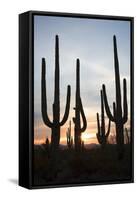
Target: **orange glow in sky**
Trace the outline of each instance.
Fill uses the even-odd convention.
[[[82,141],[84,141],[84,143],[87,143],[85,144],[89,143],[93,143],[91,142],[95,141],[95,136],[96,138],[95,134],[85,132],[83,133],[81,139],[82,137]]]

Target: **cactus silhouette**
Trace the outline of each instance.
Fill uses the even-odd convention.
[[[128,132],[128,130],[129,129],[125,128],[126,141],[126,144],[130,144],[130,140]]]
[[[103,94],[102,90],[100,91],[101,97],[101,126],[100,124],[99,113],[97,113],[97,123],[98,131],[96,135],[98,140],[98,141],[102,146],[103,147],[106,145],[108,137],[110,133],[110,128],[111,122],[109,118],[108,128],[107,133],[105,129],[106,129],[105,124],[104,108],[104,105]]]
[[[60,127],[64,125],[68,118],[70,106],[70,102],[71,90],[70,86],[68,84],[67,91],[66,106],[64,115],[62,121],[60,121],[60,79],[59,60],[59,39],[58,35],[56,35],[55,40],[55,88],[54,93],[53,112],[53,122],[49,119],[47,111],[47,103],[46,84],[46,65],[45,58],[42,58],[42,71],[41,90],[41,105],[42,117],[45,124],[47,126],[52,129],[51,134],[51,149],[55,150],[58,149],[60,140]]]
[[[49,141],[48,137],[47,136],[45,143],[47,148],[48,146],[49,148]]]
[[[69,128],[68,128],[66,133],[67,139],[67,144],[69,149],[73,147],[73,139],[71,135],[71,119],[69,122]]]
[[[84,141],[82,139],[81,144],[81,150],[84,151],[85,147]]]
[[[75,103],[75,109],[74,107],[75,113],[75,117],[73,118],[74,126],[74,137],[75,147],[76,151],[79,151],[81,148],[81,133],[85,131],[87,126],[87,122],[83,108],[82,102],[80,94],[80,61],[78,58],[76,61],[76,86]],[[81,126],[81,119],[82,117],[83,124],[82,128]]]
[[[47,153],[49,153],[50,145],[48,137],[47,136],[45,143],[45,148]]]
[[[103,87],[103,94],[105,107],[108,118],[113,122],[115,122],[116,130],[116,138],[118,150],[119,155],[119,159],[123,157],[124,149],[124,125],[127,121],[128,117],[128,113],[127,96],[127,88],[126,79],[123,79],[123,114],[122,111],[121,94],[120,78],[119,67],[119,62],[118,58],[117,45],[116,37],[114,34],[113,38],[114,50],[114,59],[115,77],[115,84],[116,96],[116,100],[117,101],[113,102],[113,114],[111,113],[107,98],[105,85],[103,83],[102,89]]]

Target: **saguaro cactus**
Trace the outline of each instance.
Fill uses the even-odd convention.
[[[130,140],[128,132],[128,130],[129,129],[125,128],[125,132],[126,140],[126,144],[130,144]]]
[[[68,128],[66,133],[67,139],[67,144],[69,149],[72,148],[73,144],[73,139],[71,135],[71,119],[69,122],[69,128]]]
[[[103,147],[106,145],[107,141],[110,131],[110,128],[111,122],[109,118],[108,128],[107,133],[105,129],[106,129],[105,124],[104,108],[104,105],[103,94],[102,90],[100,91],[101,95],[101,124],[100,126],[99,113],[97,113],[97,123],[98,131],[96,135],[98,140],[98,141],[102,146]]]
[[[49,153],[50,145],[48,137],[47,136],[45,143],[45,148],[47,153]]]
[[[82,140],[81,143],[81,150],[84,151],[85,147],[84,140]]]
[[[119,62],[118,58],[117,47],[116,37],[114,34],[113,38],[114,50],[114,59],[115,77],[115,84],[116,96],[116,100],[117,101],[113,102],[113,114],[111,113],[107,98],[105,85],[102,86],[103,90],[103,94],[105,107],[107,115],[111,121],[115,122],[116,130],[116,139],[118,147],[119,157],[120,158],[124,157],[123,156],[124,150],[124,125],[127,121],[128,117],[128,113],[127,96],[127,92],[126,79],[123,79],[123,114],[122,111],[121,94],[120,78],[119,69]]]
[[[41,89],[41,107],[43,120],[46,126],[47,125],[50,129],[51,127],[51,149],[58,149],[60,140],[60,127],[64,125],[68,118],[69,113],[70,103],[71,89],[69,85],[68,84],[67,91],[67,95],[66,104],[65,113],[63,117],[62,121],[60,121],[60,82],[59,57],[59,39],[58,35],[56,35],[55,40],[55,89],[54,93],[53,112],[53,122],[51,122],[48,116],[47,109],[47,105],[46,86],[46,79],[45,81],[46,75],[46,65],[45,58],[42,58],[42,70]]]
[[[47,148],[48,146],[49,148],[49,141],[48,137],[47,136],[45,143]]]
[[[74,133],[75,147],[76,151],[80,150],[81,146],[81,133],[85,131],[87,126],[87,122],[84,112],[82,103],[80,95],[80,62],[78,58],[76,61],[76,87],[75,104],[75,109],[74,107],[75,113],[75,117],[73,118],[74,126]],[[82,117],[83,125],[81,128],[81,123],[80,116]]]

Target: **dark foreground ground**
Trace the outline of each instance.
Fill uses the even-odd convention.
[[[123,180],[127,181],[131,179],[131,159],[130,146],[125,144],[125,152],[123,160],[118,160],[117,154],[116,145],[108,145],[103,151],[100,147],[92,149],[85,149],[82,153],[77,153],[73,150],[64,149],[59,151],[57,155],[52,156],[47,154],[44,148],[34,148],[34,186],[68,184],[91,183],[95,183],[105,181],[119,181]]]

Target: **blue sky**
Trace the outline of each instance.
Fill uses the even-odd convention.
[[[70,84],[72,92],[71,99],[71,108],[69,118],[70,120],[74,115],[73,109],[74,105],[75,89],[76,59],[79,58],[81,65],[80,71],[81,81],[81,95],[84,108],[88,123],[87,132],[95,135],[96,131],[96,112],[100,112],[100,90],[103,83],[107,84],[106,85],[109,102],[111,106],[115,96],[114,72],[113,57],[113,35],[115,34],[117,38],[118,52],[120,65],[121,83],[121,90],[123,86],[122,79],[127,77],[128,93],[128,105],[130,101],[129,93],[130,85],[130,21],[110,20],[102,20],[79,18],[47,16],[35,16],[34,19],[34,114],[34,121],[35,139],[42,141],[46,136],[50,136],[50,129],[43,124],[41,113],[41,61],[42,57],[45,57],[47,66],[47,89],[48,111],[50,117],[52,120],[52,108],[54,89],[54,73],[55,65],[54,67],[55,44],[55,34],[59,35],[60,57],[60,91],[61,113],[61,119],[64,112],[64,108],[66,101],[67,85]],[[65,137],[65,132],[68,125],[68,121],[61,130],[62,138]]]

